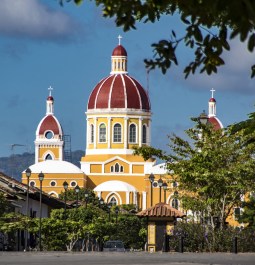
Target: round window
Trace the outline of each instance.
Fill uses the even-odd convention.
[[[56,182],[55,181],[51,181],[50,185],[53,187],[56,186]]]
[[[73,187],[75,187],[77,185],[76,181],[73,181],[69,184]]]
[[[35,185],[36,185],[34,181],[30,181],[30,185],[31,187],[35,187]]]
[[[53,134],[52,131],[48,131],[45,133],[45,137],[48,139],[52,139],[53,138]]]

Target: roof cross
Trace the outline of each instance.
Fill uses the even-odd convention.
[[[49,92],[49,96],[51,96],[51,92],[53,89],[51,86],[48,88]]]
[[[212,88],[210,91],[212,92],[212,98],[214,98],[213,92],[214,92],[216,91]]]
[[[118,37],[119,41],[119,45],[121,45],[121,41],[122,37],[120,34]]]

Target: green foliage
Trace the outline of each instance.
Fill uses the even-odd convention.
[[[242,208],[243,206],[243,211],[240,216],[238,220],[240,223],[244,223],[244,224],[249,226],[247,227],[253,227],[251,228],[255,229],[255,198],[252,196],[250,196],[249,200],[244,202],[243,203]]]
[[[147,233],[146,224],[146,220],[142,218],[143,219],[141,219],[134,215],[123,215],[118,218],[118,222],[116,226],[114,237],[110,239],[119,239],[123,241],[126,248],[141,249],[143,249],[147,238],[146,237]]]
[[[254,151],[254,144],[246,144],[252,136],[244,134],[243,130],[237,132],[233,135],[231,127],[223,130],[216,130],[209,126],[203,126],[201,125],[195,128],[185,131],[192,141],[192,144],[174,135],[170,137],[170,148],[174,154],[172,155],[173,163],[168,163],[168,169],[179,177],[180,184],[179,188],[183,191],[184,207],[187,206],[194,211],[198,209],[203,211],[210,219],[214,216],[219,216],[221,224],[224,224],[227,216],[234,207],[240,204],[240,198],[247,192],[254,189],[253,174],[255,167],[255,162],[251,155]]]
[[[4,193],[0,192],[0,217],[6,212],[8,211],[10,205],[6,198],[5,199]]]
[[[197,126],[186,131],[189,140],[185,140],[174,134],[169,136],[170,142],[170,155],[166,156],[169,174],[179,182],[179,195],[184,209],[189,209],[200,214],[204,218],[211,220],[211,225],[215,227],[213,220],[214,217],[218,217],[222,228],[227,217],[233,208],[241,203],[240,197],[254,189],[254,180],[255,162],[252,155],[255,150],[254,141],[250,141],[254,138],[254,133],[247,133],[242,129],[234,132],[232,127],[220,130],[216,130],[210,125],[203,125],[199,123],[197,118],[193,119]],[[145,148],[135,150],[138,153],[156,156],[161,153],[151,147],[144,151]]]
[[[184,236],[184,251],[191,252],[229,252],[233,251],[233,241],[234,237],[237,237],[238,243],[238,252],[250,252],[255,251],[254,230],[250,229],[244,229],[240,230],[232,227],[226,227],[222,230],[219,229],[215,230],[197,223],[178,222],[174,229],[172,236],[170,236],[170,250],[174,250],[178,251],[179,245],[180,236]]]
[[[18,213],[12,212],[8,213],[6,213],[1,216],[0,219],[0,231],[4,233],[13,233],[19,230],[24,230],[28,228],[29,226],[32,231],[33,224],[31,221],[31,219],[25,216]]]
[[[153,0],[142,1],[134,0],[125,1],[121,0],[94,0],[97,6],[101,7],[103,16],[107,18],[114,18],[117,26],[122,27],[125,32],[135,28],[138,22],[149,23],[154,23],[165,16],[178,16],[180,20],[186,28],[182,36],[177,37],[176,30],[169,28],[170,38],[152,44],[154,55],[153,59],[145,60],[146,68],[153,69],[157,67],[165,74],[172,64],[178,65],[177,54],[177,49],[180,43],[184,43],[184,45],[194,51],[194,60],[187,65],[184,70],[185,78],[199,70],[201,73],[205,72],[209,75],[213,73],[217,73],[217,68],[225,64],[222,58],[222,52],[230,50],[229,40],[239,36],[241,42],[247,41],[247,50],[253,53],[255,46],[255,2],[252,0],[237,0],[227,1],[217,0],[211,1],[191,0],[187,5],[187,0],[167,0],[163,1]],[[255,63],[251,68],[251,77],[255,77]],[[77,4],[81,4],[82,0],[73,0]],[[59,0],[63,4],[64,0]]]

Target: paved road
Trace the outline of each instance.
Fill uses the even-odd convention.
[[[236,254],[226,253],[149,253],[141,252],[131,253],[133,252],[121,253],[83,252],[66,253],[68,252],[29,252],[25,253],[21,252],[0,252],[0,264],[3,265],[106,265],[110,264],[119,265],[135,265],[152,264],[163,265],[167,264],[176,265],[255,265],[255,253]]]

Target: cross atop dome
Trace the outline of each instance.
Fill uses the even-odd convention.
[[[119,41],[119,45],[121,45],[121,39],[123,38],[120,34],[118,37]]]
[[[51,96],[51,92],[53,89],[51,86],[48,88],[49,92],[49,96]]]
[[[217,91],[212,88],[210,91],[212,92],[212,98],[214,98],[213,92]]]

